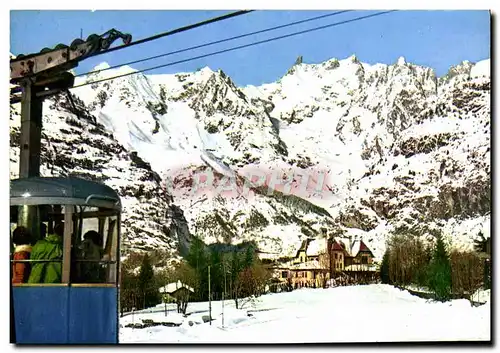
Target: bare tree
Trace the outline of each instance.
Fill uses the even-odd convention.
[[[251,269],[247,268],[242,271],[238,276],[233,285],[234,297],[236,309],[242,308],[249,300],[250,293],[253,280],[252,278]]]
[[[250,267],[242,270],[233,284],[233,292],[236,308],[242,308],[256,296],[261,295],[264,291],[266,285],[271,278],[271,274],[260,262],[256,262]]]
[[[190,297],[191,293],[189,289],[185,287],[181,287],[174,293],[173,294],[176,300],[177,306],[177,312],[185,315],[186,313],[188,304],[190,300]]]
[[[138,303],[139,294],[138,285],[138,278],[139,277],[128,271],[121,271],[120,298],[120,309],[122,316],[124,311],[130,311],[134,307],[138,307],[137,303]]]
[[[417,283],[422,285],[425,281],[426,273],[426,269],[429,262],[431,254],[429,248],[425,247],[424,243],[416,236],[408,234],[399,234],[397,233],[392,235],[388,242],[389,254],[389,276],[392,283],[403,285],[411,283]]]
[[[252,272],[254,288],[254,295],[259,296],[265,293],[265,288],[268,283],[272,277],[271,272],[258,260],[251,268]]]
[[[483,280],[483,262],[476,252],[466,251],[452,250],[450,254],[452,281],[452,292],[456,294],[467,295],[471,294],[481,287]]]

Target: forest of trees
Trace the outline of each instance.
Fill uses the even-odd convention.
[[[140,254],[132,253],[128,260],[123,262],[121,270],[120,297],[120,303],[121,311],[129,311],[133,308],[137,309],[141,309],[155,305],[159,303],[161,299],[158,289],[159,280],[154,272],[149,254]],[[139,267],[139,271],[135,270]]]
[[[456,249],[450,250],[446,248],[441,232],[434,231],[435,240],[434,244],[425,244],[417,234],[403,230],[394,232],[390,238],[380,268],[380,275],[382,282],[403,287],[411,284],[430,289],[437,300],[445,301],[451,298],[467,297],[480,288],[489,289],[491,281],[482,250],[477,247],[474,251],[461,251]]]
[[[256,255],[256,246],[254,242],[247,242],[236,245],[218,244],[206,245],[196,237],[191,244],[189,252],[181,262],[169,262],[170,254],[160,251],[155,251],[148,253],[132,253],[121,265],[120,303],[122,312],[151,307],[161,303],[162,299],[159,288],[169,283],[180,281],[194,289],[194,294],[188,291],[177,299],[178,311],[185,313],[189,301],[228,300],[234,300],[236,308],[242,308],[252,297],[264,294],[268,285],[272,288],[272,275]],[[487,289],[491,287],[491,272],[489,258],[491,244],[480,234],[474,250],[467,251],[447,248],[439,231],[433,233],[435,242],[424,242],[421,236],[413,230],[399,229],[390,236],[380,268],[380,277],[382,282],[402,287],[413,285],[430,289],[436,299],[444,301],[453,298],[468,297],[481,287]]]
[[[195,290],[194,296],[197,301],[207,301],[209,297],[208,287],[209,269],[210,266],[210,291],[212,300],[221,300],[224,294],[224,299],[231,299],[235,300],[236,308],[241,307],[241,298],[246,298],[263,294],[267,283],[270,278],[270,273],[256,256],[256,245],[252,242],[243,243],[236,246],[225,246],[221,244],[214,244],[207,248],[199,239],[195,239],[192,243],[188,254],[186,258],[187,265],[192,268],[194,277],[193,282]]]
[[[179,263],[169,266],[165,266],[167,254],[156,253],[152,255],[144,254],[130,254],[127,260],[122,263],[120,298],[122,312],[154,306],[161,303],[162,299],[158,289],[166,284],[179,281],[193,288],[194,292],[177,303],[179,312],[185,312],[188,301],[209,301],[209,267],[210,269],[210,300],[233,299],[237,308],[241,308],[253,296],[264,294],[266,285],[271,277],[270,273],[256,256],[256,247],[253,241],[232,246],[221,244],[213,244],[207,247],[201,240],[195,238],[185,259]],[[158,263],[162,265],[163,270],[153,271],[153,265],[160,267]]]

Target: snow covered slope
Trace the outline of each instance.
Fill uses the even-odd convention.
[[[489,235],[490,205],[490,60],[477,63],[464,62],[454,67],[443,77],[437,78],[432,69],[412,64],[400,57],[394,65],[369,65],[352,56],[343,60],[332,59],[320,64],[295,64],[279,81],[261,86],[237,87],[224,72],[204,68],[195,72],[170,75],[134,75],[82,87],[74,90],[82,105],[126,152],[135,152],[160,177],[162,185],[170,199],[167,223],[178,218],[177,227],[183,229],[180,242],[189,242],[189,234],[197,234],[207,241],[236,242],[253,239],[266,251],[289,255],[304,237],[316,237],[323,226],[336,236],[361,236],[378,257],[382,256],[387,236],[391,230],[418,227],[424,235],[430,228],[441,227],[453,245],[468,247],[479,230]],[[133,71],[129,66],[77,78],[77,84]],[[180,232],[174,230],[156,243],[171,247]],[[140,230],[129,237],[142,244]],[[269,185],[280,192],[268,192],[265,187]],[[124,169],[131,184],[134,178]]]

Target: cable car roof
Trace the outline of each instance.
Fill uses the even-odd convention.
[[[12,206],[21,205],[41,205],[45,204],[60,205],[82,205],[96,207],[103,207],[117,210],[121,210],[121,204],[119,196],[113,189],[103,184],[75,177],[33,177],[29,178],[14,179],[10,181],[10,203]]]

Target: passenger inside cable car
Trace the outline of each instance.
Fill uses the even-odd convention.
[[[31,255],[32,264],[32,268],[28,283],[61,283],[62,275],[63,242],[64,230],[64,222],[59,222],[54,228],[53,234],[49,234],[44,238],[37,241],[33,247]]]
[[[44,239],[46,237],[47,233],[47,227],[44,223],[40,223],[40,239]]]
[[[17,219],[23,208],[11,207],[11,213],[12,217],[11,226],[15,227],[12,237],[12,283],[17,284],[27,283],[32,284],[51,284],[58,283],[89,284],[93,283],[110,284],[116,283],[117,261],[116,257],[117,243],[117,213],[110,210],[94,207],[85,207],[73,206],[72,219],[70,223],[70,237],[65,237],[65,206],[55,205],[37,205],[37,213],[42,221],[37,228],[28,229],[22,226],[17,226]],[[64,252],[68,252],[68,264],[64,266]],[[68,272],[68,278],[64,282],[63,277],[64,272]]]
[[[85,232],[82,243],[77,252],[76,257],[81,261],[77,267],[79,282],[86,283],[103,283],[105,280],[105,270],[100,261],[103,261],[104,250],[102,247],[103,241],[101,235],[93,230]]]
[[[14,262],[13,267],[13,272],[12,283],[23,283],[27,282],[30,274],[31,268],[30,263],[24,262],[20,262],[30,259],[32,248],[31,244],[32,242],[32,237],[28,230],[24,226],[19,226],[14,230],[12,238],[14,244],[13,257],[12,255],[14,261],[20,261],[18,262]]]

